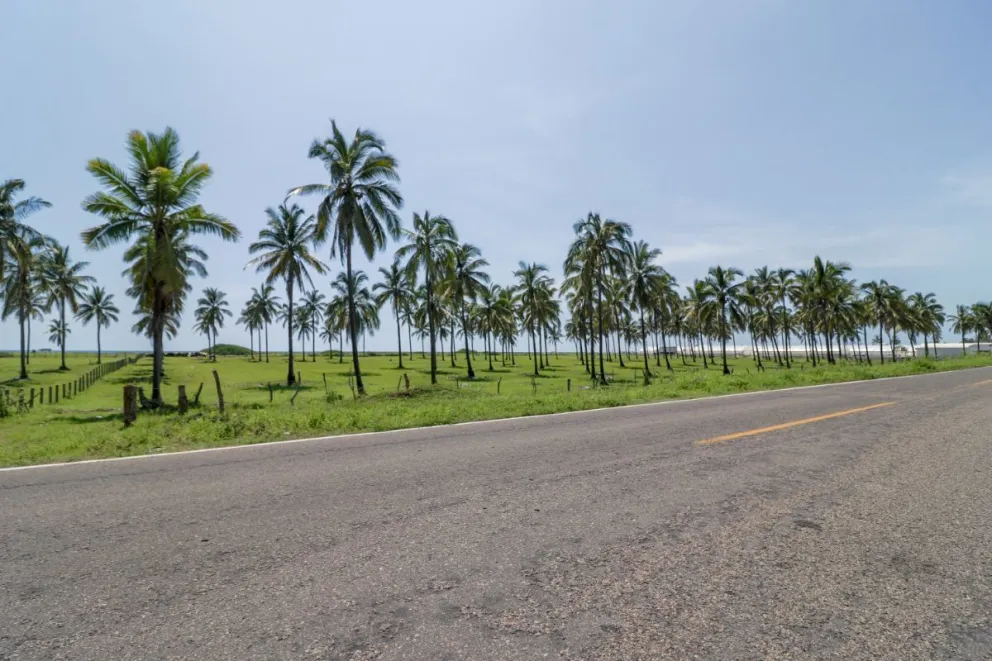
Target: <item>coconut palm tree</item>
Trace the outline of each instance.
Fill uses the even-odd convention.
[[[315,339],[324,313],[326,297],[315,289],[307,292],[304,296],[301,302],[301,306],[309,318],[308,326],[310,330],[309,332],[312,342],[312,347],[311,356],[313,361],[316,361]]]
[[[661,250],[651,249],[645,241],[637,241],[632,244],[628,254],[625,274],[626,294],[639,313],[639,331],[642,347],[645,378],[651,377],[647,346],[647,328],[644,314],[656,308],[663,285],[665,270],[654,261],[661,255]]]
[[[603,355],[604,331],[604,317],[603,313],[605,290],[608,275],[622,271],[631,229],[628,224],[608,219],[602,219],[599,214],[590,212],[587,217],[576,222],[572,227],[576,237],[570,246],[566,259],[565,268],[566,272],[580,273],[588,271],[586,275],[593,285],[589,293],[595,296],[595,304],[590,300],[590,307],[596,309],[598,325],[599,361],[599,375],[601,384],[607,385]]]
[[[538,377],[540,365],[538,346],[538,336],[541,302],[547,297],[551,282],[547,267],[541,264],[520,262],[517,270],[512,274],[517,280],[516,290],[523,327],[527,330],[534,352],[533,356],[534,364],[534,375]]]
[[[409,286],[409,279],[398,259],[394,261],[389,269],[380,267],[379,272],[383,278],[382,282],[374,284],[372,288],[376,305],[381,308],[388,302],[393,309],[397,327],[398,369],[404,369],[403,358],[401,317],[404,311],[409,307],[412,296],[412,292]]]
[[[218,330],[224,327],[224,318],[232,316],[225,293],[213,287],[203,289],[202,296],[197,301],[198,306],[194,313],[197,323],[197,330],[206,334],[208,341],[208,351],[212,360],[216,361],[215,347]]]
[[[168,127],[162,134],[132,132],[127,139],[127,149],[132,161],[126,171],[99,157],[90,161],[87,169],[105,189],[86,198],[82,204],[85,210],[101,217],[105,222],[82,232],[82,241],[89,249],[103,249],[115,244],[134,241],[134,245],[143,244],[150,258],[145,262],[147,270],[140,281],[147,290],[153,348],[153,365],[152,404],[161,405],[161,378],[164,356],[163,338],[171,296],[183,296],[186,280],[172,241],[194,235],[212,235],[228,241],[237,241],[241,232],[223,217],[206,211],[196,200],[213,173],[208,164],[198,163],[198,154],[183,161],[178,134]]]
[[[249,246],[249,253],[256,256],[247,264],[255,267],[257,272],[266,272],[266,285],[282,278],[285,284],[287,297],[286,309],[290,311],[286,316],[289,353],[287,379],[287,387],[296,383],[293,348],[293,329],[294,291],[298,286],[301,290],[308,284],[313,285],[310,269],[321,275],[327,272],[327,267],[311,253],[317,240],[316,223],[313,216],[307,216],[299,206],[282,204],[278,209],[266,208],[267,226],[259,232],[259,240]]]
[[[955,313],[948,318],[953,323],[952,331],[959,334],[961,338],[962,348],[962,356],[964,356],[966,351],[966,333],[970,331],[974,330],[974,318],[969,306],[959,304],[956,307]]]
[[[425,311],[429,335],[431,385],[437,385],[437,343],[439,307],[436,300],[439,294],[438,284],[443,275],[443,269],[448,255],[457,245],[457,234],[450,220],[441,215],[433,216],[426,210],[423,215],[413,213],[413,228],[401,230],[408,242],[397,250],[396,255],[397,260],[407,260],[404,268],[411,278],[415,278],[421,271],[424,276]]]
[[[62,327],[67,327],[66,312],[67,305],[73,313],[78,311],[79,300],[85,292],[87,283],[94,281],[93,277],[81,273],[88,266],[88,262],[72,262],[68,248],[52,242],[42,258],[40,267],[41,271],[40,286],[47,299],[46,303],[47,307],[57,309]],[[66,359],[66,346],[60,343],[61,357],[60,371],[67,371]]]
[[[348,279],[353,275],[353,248],[356,241],[369,260],[386,246],[387,236],[398,240],[401,226],[398,210],[402,207],[403,199],[396,185],[399,181],[396,159],[386,151],[385,142],[371,131],[358,129],[349,142],[332,119],[332,136],[322,140],[314,140],[309,151],[309,157],[323,162],[329,176],[328,183],[306,185],[290,190],[289,195],[315,195],[322,198],[318,208],[315,235],[318,242],[324,242],[331,233],[331,256],[340,255]],[[348,299],[349,333],[351,337],[353,366],[358,393],[364,394],[365,390],[360,371],[357,342],[358,323],[356,301]]]
[[[269,361],[268,327],[273,321],[278,310],[279,302],[279,297],[274,295],[275,290],[273,286],[264,282],[260,287],[252,289],[252,293],[249,303],[254,315],[260,319],[265,338],[265,359],[268,364]],[[261,353],[261,335],[260,338],[259,352]]]
[[[445,285],[446,292],[454,304],[455,312],[461,323],[467,368],[467,376],[470,380],[475,378],[469,347],[469,321],[468,308],[475,302],[490,280],[489,276],[482,269],[490,264],[481,257],[481,251],[474,245],[464,243],[455,247],[449,255],[449,277]]]
[[[718,330],[722,345],[722,365],[724,375],[730,374],[726,354],[726,344],[732,325],[740,322],[741,314],[738,305],[738,299],[743,283],[736,282],[737,278],[742,277],[744,273],[739,269],[732,267],[725,269],[719,266],[710,267],[705,283],[706,294],[715,304],[718,323]]]
[[[107,328],[118,321],[119,310],[113,301],[114,295],[108,294],[102,286],[95,286],[83,295],[75,316],[85,325],[92,321],[96,321],[97,337],[97,364],[101,364],[102,358],[101,328]]]
[[[50,322],[48,329],[48,341],[59,346],[63,346],[66,342],[67,336],[71,331],[67,324],[60,319],[55,319]]]
[[[977,344],[976,351],[981,352],[980,344],[982,336],[992,336],[992,303],[986,302],[979,302],[971,306],[971,328],[975,331]]]
[[[879,353],[880,361],[884,366],[884,352],[883,347],[886,325],[894,318],[896,305],[896,293],[893,287],[886,280],[882,280],[863,283],[861,288],[866,297],[866,301],[873,319],[880,329],[879,338]]]
[[[42,209],[51,207],[51,203],[40,198],[33,196],[18,200],[17,196],[25,189],[26,185],[22,179],[11,179],[0,182],[0,283],[6,275],[8,259],[25,250],[30,250],[29,245],[31,241],[41,239],[42,235],[25,222],[29,216]]]
[[[28,359],[26,329],[30,321],[31,312],[39,292],[39,264],[49,244],[45,238],[32,232],[22,232],[18,238],[9,242],[8,246],[13,246],[14,250],[11,254],[14,263],[8,265],[9,276],[5,282],[3,290],[3,306],[1,315],[3,319],[15,314],[18,320],[20,335],[20,366],[19,379],[23,380],[28,378],[27,365]]]

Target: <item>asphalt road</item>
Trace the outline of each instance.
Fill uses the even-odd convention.
[[[992,652],[992,368],[921,377],[452,427],[118,461],[0,472],[0,659],[124,660],[129,659],[378,659],[618,659],[953,659],[986,661]]]

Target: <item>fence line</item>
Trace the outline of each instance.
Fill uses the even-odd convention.
[[[16,389],[5,387],[0,392],[8,411],[25,412],[39,405],[55,404],[83,393],[105,376],[137,362],[138,357],[126,357],[94,366],[71,381],[58,384],[53,384]]]

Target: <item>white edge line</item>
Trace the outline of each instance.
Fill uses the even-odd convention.
[[[0,468],[0,473],[26,470],[77,466],[100,463],[174,457],[185,455],[278,446],[305,443],[316,443],[333,440],[391,434],[476,425],[493,424],[599,412],[647,407],[676,405],[684,403],[787,392],[916,378],[949,375],[975,369],[987,369],[989,365],[975,368],[941,371],[932,373],[896,376],[774,389],[743,392],[682,399],[671,399],[662,401],[603,407],[573,411],[501,418],[367,432],[360,432],[274,441],[262,441],[254,443],[169,452],[165,452],[126,456],[8,467]]]

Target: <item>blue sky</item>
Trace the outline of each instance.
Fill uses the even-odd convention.
[[[234,246],[203,240],[211,255],[207,284],[227,291],[236,312],[260,277],[243,270],[249,244],[263,224],[263,208],[279,204],[289,187],[323,180],[323,171],[305,156],[310,140],[327,133],[332,116],[349,132],[359,125],[377,130],[400,161],[405,219],[424,208],[453,218],[462,239],[481,246],[495,281],[507,283],[518,260],[545,262],[558,277],[573,222],[591,209],[633,224],[636,236],[663,250],[662,263],[686,285],[716,263],[750,270],[763,264],[803,267],[816,255],[852,262],[857,279],[885,278],[909,290],[935,291],[946,307],[989,298],[987,246],[992,199],[992,4],[979,0],[807,0],[747,0],[681,1],[505,0],[494,2],[382,0],[370,6],[341,0],[174,0],[167,2],[4,0],[0,5],[0,59],[6,63],[0,112],[0,178],[18,177],[56,206],[34,217],[35,225],[70,245],[129,313],[118,250],[86,253],[77,238],[95,220],[80,209],[81,198],[97,189],[83,166],[96,155],[124,164],[123,143],[128,130],[178,129],[188,154],[198,150],[217,172],[203,197],[203,204],[238,224],[245,238]],[[104,335],[107,348],[144,349],[147,342],[130,334],[130,314]],[[174,350],[203,347],[188,317]],[[94,346],[94,330],[75,325],[69,349]],[[391,348],[394,334],[388,321],[369,348]],[[219,340],[247,343],[247,334],[231,325]],[[15,346],[14,326],[0,326],[0,347]],[[392,248],[366,271],[389,263]],[[286,342],[273,332],[273,349]]]

